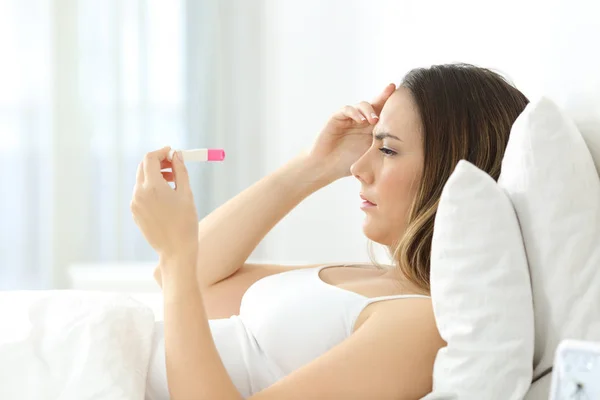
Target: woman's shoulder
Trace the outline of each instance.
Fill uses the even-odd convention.
[[[418,297],[409,297],[380,302],[373,304],[374,308],[371,311],[367,320],[362,324],[361,328],[368,327],[376,336],[378,331],[385,330],[388,334],[392,332],[403,337],[408,334],[428,338],[424,343],[431,339],[435,339],[436,347],[443,341],[440,336],[437,326],[431,298],[422,296]],[[391,341],[389,344],[394,345]]]

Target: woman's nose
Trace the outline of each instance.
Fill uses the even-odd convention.
[[[369,162],[368,157],[369,151],[364,154],[351,166],[350,171],[352,175],[362,183],[367,184],[372,183],[372,174],[369,170]]]

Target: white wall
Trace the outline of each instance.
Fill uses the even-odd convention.
[[[579,0],[526,1],[510,0],[501,2],[460,0],[378,1],[332,0],[289,1],[265,0],[264,5],[263,43],[264,105],[263,112],[267,158],[264,172],[271,171],[293,156],[301,148],[308,147],[330,114],[340,106],[364,99],[368,100],[390,81],[397,83],[410,68],[459,61],[496,69],[506,75],[530,98],[545,93],[570,110],[584,131],[600,130],[600,56],[597,50],[600,42],[600,2]],[[314,195],[289,215],[268,236],[260,251],[260,257],[283,262],[309,262],[367,260],[366,243],[361,231],[362,214],[358,207],[358,183],[349,177]],[[597,140],[588,136],[588,144],[600,145]]]
[[[367,2],[355,1],[265,1],[264,47],[265,57],[265,96],[264,117],[267,122],[266,129],[268,158],[267,171],[271,171],[304,149],[309,148],[323,125],[334,111],[344,105],[354,103],[374,94],[398,76],[376,76],[372,74],[372,34],[365,35],[372,20],[361,14],[368,10]],[[264,253],[266,258],[286,262],[310,262],[367,261],[367,242],[361,231],[362,213],[359,209],[359,183],[352,178],[337,182],[307,199],[267,236]]]

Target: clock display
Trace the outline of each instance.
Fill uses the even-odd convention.
[[[551,396],[551,400],[600,400],[600,345],[597,343],[566,340],[561,343],[556,352],[554,364],[553,381]]]

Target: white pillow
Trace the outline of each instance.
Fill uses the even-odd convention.
[[[565,338],[600,340],[600,182],[591,155],[576,125],[548,98],[543,97],[530,103],[514,123],[502,166],[502,171],[498,184],[506,190],[516,210],[525,244],[532,282],[535,310],[535,332],[534,377],[538,377],[552,365],[554,353],[559,341]]]
[[[435,219],[431,259],[431,292],[434,311],[439,332],[448,345],[438,352],[435,362],[433,376],[433,391],[427,398],[471,400],[501,400],[522,399],[531,384],[534,331],[532,297],[527,263],[517,219],[509,199],[490,176],[466,161],[460,161],[444,187]]]
[[[144,398],[147,374],[154,331],[154,315],[150,309],[125,295],[90,291],[28,291],[0,292],[0,313],[1,319],[0,340],[0,399],[39,400],[83,400],[100,399],[123,400]]]

